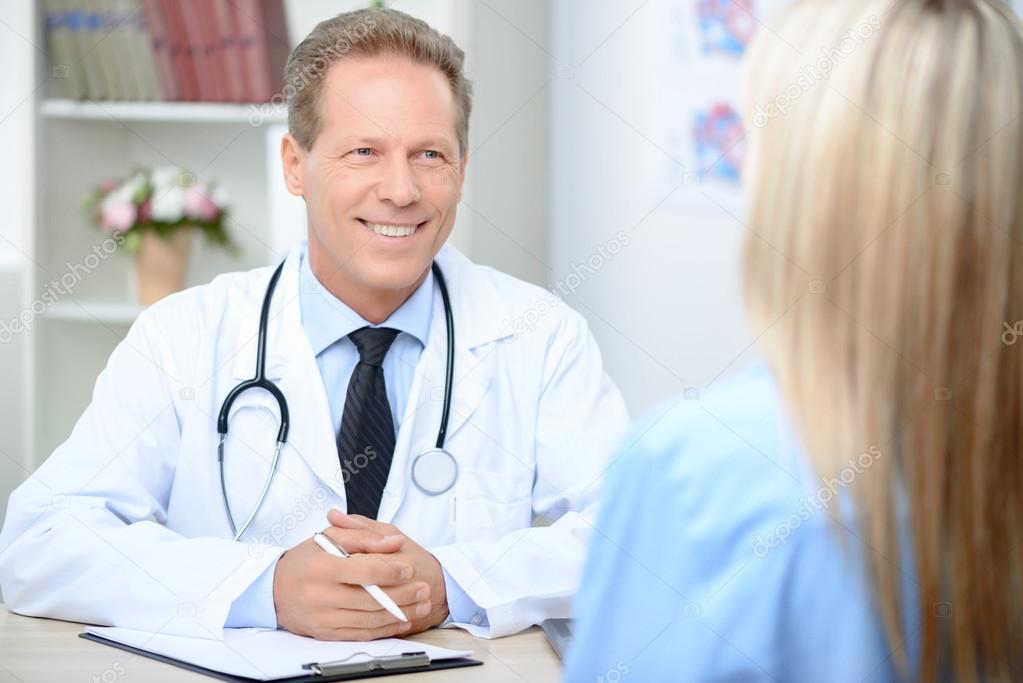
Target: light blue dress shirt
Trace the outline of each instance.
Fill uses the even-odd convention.
[[[814,475],[788,427],[771,373],[761,364],[713,389],[667,402],[640,421],[621,448],[602,491],[601,509],[577,599],[575,643],[566,659],[566,682],[637,681],[891,681],[896,673],[866,578],[863,561],[871,549],[856,535],[847,496],[834,525],[829,523],[828,509],[837,510],[833,493],[845,491],[849,478],[880,476],[869,468],[879,449],[858,458],[858,468]],[[917,624],[910,554],[901,557],[908,622]],[[910,628],[909,662],[917,659],[916,626]]]
[[[324,287],[312,272],[307,254],[303,249],[300,268],[300,297],[301,321],[316,359],[328,398],[335,434],[339,433],[349,381],[359,358],[355,345],[347,335],[363,327],[374,327]],[[382,363],[388,400],[397,433],[402,421],[416,367],[428,340],[433,312],[433,274],[431,271],[417,290],[380,326],[400,330]],[[231,627],[261,627],[272,628],[277,626],[273,597],[273,577],[276,563],[268,568],[233,604],[224,626]],[[444,570],[444,577],[450,614],[447,623],[452,621],[466,623],[476,614],[485,614]]]
[[[378,326],[372,325],[326,289],[313,274],[307,256],[303,253],[300,269],[300,302],[302,323],[318,365],[328,397],[335,435],[339,432],[350,378],[359,360],[357,348],[347,335],[363,327],[389,327],[399,331],[382,364],[387,395],[396,433],[402,421],[416,367],[429,336],[433,299],[433,273],[429,273],[420,287],[386,320]]]

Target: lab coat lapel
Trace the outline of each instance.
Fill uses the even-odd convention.
[[[289,400],[291,416],[291,429],[289,433],[290,451],[298,454],[326,486],[344,501],[345,497],[344,485],[333,427],[333,421],[329,411],[329,403],[319,370],[307,338],[303,332],[295,342],[292,355],[288,362],[279,386]],[[294,325],[302,332],[297,320]]]
[[[449,290],[455,327],[455,356],[451,408],[446,439],[447,445],[464,428],[469,420],[488,392],[493,372],[492,343],[504,336],[500,322],[505,310],[504,303],[489,281],[480,276],[471,263],[453,247],[444,247],[437,258]],[[447,343],[443,302],[439,289],[435,288],[429,340],[417,366],[397,441],[388,481],[378,514],[378,520],[389,522],[395,517],[411,485],[411,469],[415,457],[424,451],[435,447],[443,406]]]
[[[297,454],[326,486],[344,500],[344,487],[329,408],[329,403],[316,360],[302,326],[299,293],[299,264],[300,248],[296,248],[289,256],[273,297],[267,334],[267,377],[278,384],[288,403],[290,422],[286,449],[281,457]],[[242,315],[235,373],[236,380],[251,378],[255,370],[258,324],[261,305],[271,270],[253,289]],[[253,402],[268,400],[264,392],[247,392],[238,401],[251,394]]]

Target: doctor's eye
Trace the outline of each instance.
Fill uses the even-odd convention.
[[[444,161],[444,156],[439,150],[424,150],[418,154],[418,158],[426,164],[434,165]]]
[[[352,150],[349,154],[351,156],[364,158],[372,156],[374,152],[373,148],[365,147],[360,147]]]
[[[359,147],[351,150],[342,156],[342,161],[357,166],[368,165],[375,162],[378,157],[378,151],[371,147]]]

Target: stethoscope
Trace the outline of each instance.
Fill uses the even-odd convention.
[[[222,493],[228,521],[236,542],[252,522],[265,500],[277,469],[282,447],[286,444],[289,427],[289,414],[287,400],[275,383],[267,379],[265,374],[267,329],[270,306],[273,294],[286,262],[282,262],[271,275],[263,300],[259,321],[255,378],[238,383],[227,395],[219,412],[217,426],[219,436],[218,455]],[[251,389],[263,389],[275,398],[279,408],[280,422],[270,470],[257,501],[241,529],[237,531],[227,494],[224,469],[224,447],[228,432],[228,414],[233,403],[241,394]],[[454,360],[454,322],[447,287],[439,266],[434,262],[431,266],[443,300],[447,335],[445,383],[442,414],[435,447],[419,453],[412,462],[412,482],[423,494],[437,496],[449,491],[457,481],[459,473],[457,462],[452,454],[444,448],[451,403]]]

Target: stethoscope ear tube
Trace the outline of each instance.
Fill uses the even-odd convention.
[[[238,396],[250,389],[262,389],[273,395],[278,405],[280,414],[280,424],[277,436],[278,443],[286,443],[290,420],[287,402],[283,394],[274,383],[266,379],[265,371],[266,359],[266,342],[269,313],[273,293],[287,261],[282,261],[270,277],[262,303],[257,340],[256,373],[254,377],[237,385],[229,392],[222,405],[218,415],[217,424],[218,433],[223,437],[228,433],[228,418],[231,407]]]
[[[444,448],[450,413],[453,384],[454,358],[454,320],[449,295],[443,275],[435,261],[432,268],[444,303],[447,340],[446,341],[446,364],[443,408],[435,448],[418,454],[413,461],[411,471],[412,484],[423,493],[430,496],[438,496],[450,490],[458,480],[459,472],[458,464],[453,455]],[[431,475],[444,474],[440,481],[425,482]],[[431,474],[421,474],[421,470]]]
[[[287,402],[274,383],[266,379],[266,331],[270,316],[270,304],[273,300],[273,291],[276,287],[286,261],[281,261],[271,276],[266,286],[266,292],[263,296],[263,304],[259,316],[259,328],[256,339],[256,376],[239,384],[227,394],[217,416],[217,433],[222,437],[227,434],[227,416],[235,399],[252,389],[262,389],[270,393],[277,402],[280,412],[280,426],[277,430],[277,441],[286,443],[288,421]]]
[[[270,278],[262,304],[258,331],[256,373],[255,377],[239,384],[230,391],[222,404],[217,421],[217,427],[219,436],[218,457],[222,493],[228,520],[235,542],[239,539],[252,522],[264,502],[276,470],[282,448],[287,439],[290,417],[286,399],[278,387],[266,378],[265,372],[266,356],[266,341],[269,313],[272,296],[287,261],[282,261]],[[277,435],[275,450],[270,469],[257,503],[240,529],[236,528],[226,489],[226,481],[224,469],[224,447],[227,437],[230,408],[239,396],[249,389],[263,389],[274,397],[278,405],[280,416],[280,423]]]
[[[236,529],[226,490],[226,481],[224,469],[224,444],[226,440],[226,435],[221,435],[218,446],[218,456],[222,494],[227,518],[230,526],[234,541],[238,541],[251,524],[266,499],[266,495],[272,482],[279,460],[283,442],[277,440],[274,454],[268,475],[256,504],[245,522],[240,529]]]
[[[438,284],[443,302],[445,311],[447,341],[446,348],[446,364],[444,398],[441,421],[437,436],[435,448],[443,450],[449,418],[453,383],[454,357],[454,321],[449,296],[444,277],[438,265],[435,261],[432,265],[432,270]]]

